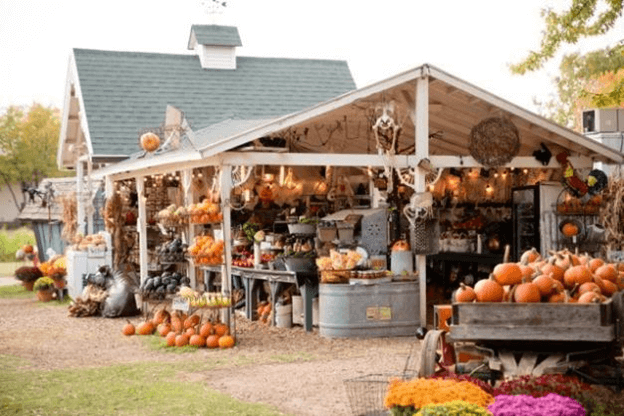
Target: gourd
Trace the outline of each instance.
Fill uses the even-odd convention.
[[[542,274],[534,279],[532,283],[537,287],[542,297],[543,296],[549,296],[556,288],[555,284],[555,280],[546,274]]]
[[[214,327],[214,331],[216,336],[220,337],[229,333],[229,329],[228,326],[222,323],[217,323]]]
[[[518,284],[522,282],[523,273],[521,268],[517,263],[513,263],[508,261],[510,253],[510,247],[508,244],[505,248],[504,258],[503,262],[495,266],[492,273],[494,279],[502,286],[507,285],[511,285]]]
[[[199,324],[200,320],[200,316],[193,314],[185,319],[183,325],[184,329],[189,329],[187,328],[193,327]]]
[[[148,132],[143,134],[140,138],[140,144],[143,149],[148,152],[152,152],[156,150],[160,147],[160,140],[159,136],[152,132]]]
[[[525,251],[521,256],[520,259],[520,263],[524,264],[528,264],[533,263],[540,260],[541,258],[541,254],[534,247],[529,250]]]
[[[166,337],[172,330],[171,324],[168,322],[164,322],[157,326],[157,331],[161,337]]]
[[[476,298],[478,302],[501,302],[503,298],[504,294],[504,290],[502,286],[495,280],[491,274],[490,277],[486,279],[481,280],[476,283],[474,290],[476,294]]]

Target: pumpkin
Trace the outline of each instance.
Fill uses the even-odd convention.
[[[579,298],[578,297],[577,303],[583,304],[590,303],[599,303],[603,301],[603,296],[595,292],[591,291],[583,293]]]
[[[537,287],[542,297],[543,296],[549,296],[557,287],[554,279],[547,275],[543,274],[534,279],[532,283]]]
[[[165,338],[167,347],[168,346],[171,347],[175,346],[175,342],[177,335],[175,332],[172,331],[168,333]]]
[[[171,321],[172,328],[174,332],[181,333],[184,328],[184,321],[178,316],[174,316]]]
[[[550,262],[546,263],[541,269],[542,274],[548,275],[555,280],[563,282],[563,279],[565,270],[556,264],[555,263],[555,257]]]
[[[200,348],[205,347],[206,343],[206,339],[202,336],[198,334],[195,334],[190,337],[189,341],[189,345]]]
[[[567,222],[561,226],[561,231],[563,235],[570,238],[575,236],[579,234],[579,229],[578,225],[577,225],[572,222]]]
[[[210,335],[206,340],[206,346],[209,348],[218,348],[219,346],[219,338],[221,338],[217,335]]]
[[[157,327],[157,331],[161,337],[166,337],[172,330],[171,324],[167,322],[163,323],[162,323]]]
[[[525,278],[529,280],[531,280],[536,271],[532,266],[526,265],[525,265],[521,263],[518,265],[521,271],[523,280]]]
[[[593,274],[598,268],[599,268],[605,264],[605,263],[602,259],[598,258],[594,258],[588,261],[588,267]]]
[[[397,240],[392,246],[392,250],[393,252],[398,251],[409,251],[410,249],[409,243],[405,240]]]
[[[148,152],[152,152],[156,150],[160,147],[160,137],[152,132],[148,132],[141,135],[140,140],[140,144],[143,149]]]
[[[619,290],[618,285],[615,283],[608,280],[604,280],[603,282],[604,286],[602,293],[606,296],[611,296],[616,292]]]
[[[566,270],[564,274],[564,285],[569,288],[573,287],[575,284],[582,285],[583,283],[592,282],[593,280],[593,276],[590,270],[586,266],[582,265],[573,266]]]
[[[184,329],[187,329],[195,326],[198,325],[200,321],[200,317],[197,315],[193,314],[185,319],[183,325]]]
[[[123,326],[122,330],[122,334],[128,336],[134,335],[135,333],[135,327],[130,321],[126,321],[128,322]]]
[[[213,326],[211,322],[205,322],[200,328],[199,335],[203,336],[205,338],[212,334],[213,330]]]
[[[551,303],[567,303],[569,300],[569,295],[567,291],[562,291],[560,292],[554,293],[548,298],[548,302]]]
[[[196,334],[197,333],[195,329],[195,327],[190,327],[186,329],[184,333],[190,338],[191,336]]]
[[[594,269],[594,274],[601,279],[609,281],[615,283],[618,277],[618,273],[614,265],[610,264],[604,264]]]
[[[513,293],[513,298],[515,302],[520,303],[533,303],[540,302],[542,296],[539,287],[525,278],[521,284],[517,285]]]
[[[465,283],[460,283],[460,287],[455,291],[454,298],[454,302],[473,302],[476,298],[476,294],[473,288],[464,284]]]
[[[148,320],[141,323],[137,326],[136,331],[138,335],[149,335],[153,334],[155,330],[155,326],[152,322]]]
[[[476,296],[477,302],[501,302],[503,298],[504,294],[504,290],[502,286],[494,279],[492,274],[490,277],[486,279],[481,280],[476,283],[474,289]]]
[[[166,309],[167,308],[162,308],[164,309],[161,309],[156,312],[152,321],[153,321],[155,325],[159,325],[168,320],[170,320],[171,317],[169,313]]]
[[[512,285],[522,283],[523,271],[517,263],[506,262],[508,263],[501,263],[495,266],[492,273],[496,281],[501,285]]]
[[[217,323],[214,327],[215,336],[216,335],[220,337],[229,333],[229,329],[228,326],[222,323]]]
[[[520,263],[527,265],[538,261],[541,259],[541,255],[534,247],[529,250],[525,251],[521,256],[520,259]]]
[[[23,246],[22,250],[27,254],[33,253],[34,249],[32,245],[31,244],[27,244]]]
[[[598,284],[597,284],[592,281],[593,282],[590,282],[584,283],[579,286],[578,291],[579,295],[581,295],[585,293],[591,291],[600,294],[602,293],[601,289]]]
[[[221,349],[232,348],[235,344],[235,339],[230,335],[225,335],[221,337],[220,337],[218,341],[218,344]]]
[[[189,344],[189,339],[188,335],[184,334],[180,334],[175,337],[175,346],[180,347],[181,347],[185,346]]]

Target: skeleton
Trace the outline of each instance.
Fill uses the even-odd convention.
[[[375,113],[377,117],[372,127],[373,132],[375,137],[376,145],[379,154],[387,157],[392,156],[396,153],[396,146],[402,127],[398,121],[398,114],[393,100],[388,103],[378,104],[375,109]],[[393,185],[392,182],[393,178],[392,171],[392,167],[384,162],[384,173],[388,181],[388,188],[392,189]]]
[[[401,183],[414,191],[410,199],[410,203],[404,207],[403,212],[411,227],[415,228],[416,222],[426,220],[433,217],[433,198],[431,193],[425,192],[418,192],[417,185],[414,180],[417,169],[422,169],[430,173],[434,170],[427,158],[420,160],[418,165],[403,171],[398,171],[398,176]],[[438,180],[441,175],[441,169],[435,173],[435,177],[433,183]]]

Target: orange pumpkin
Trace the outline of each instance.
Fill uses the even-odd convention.
[[[583,304],[592,303],[599,303],[603,301],[603,296],[595,292],[591,291],[583,293],[579,298],[578,297],[577,303]]]
[[[597,284],[593,282],[588,282],[580,285],[578,289],[578,293],[581,295],[587,292],[591,291],[596,293],[601,294],[602,292],[598,284]]]
[[[513,293],[513,297],[515,302],[520,303],[533,303],[540,302],[541,298],[541,295],[539,287],[533,283],[525,279],[522,283],[518,285]]]
[[[170,333],[172,329],[171,324],[169,323],[162,323],[157,327],[157,331],[161,337],[166,337],[168,333]]]
[[[181,347],[185,346],[189,344],[189,339],[188,335],[184,334],[180,334],[175,337],[175,346],[180,347]]]
[[[590,270],[586,266],[582,265],[573,266],[566,270],[564,274],[564,283],[566,287],[571,288],[576,284],[581,285],[585,283],[593,281],[593,276]]]
[[[454,301],[462,303],[463,302],[473,302],[476,298],[476,294],[473,288],[464,284],[465,283],[460,283],[460,287],[455,291],[454,297]]]
[[[529,250],[525,251],[521,256],[520,259],[520,263],[524,264],[528,264],[533,263],[541,259],[541,255],[534,247]]]
[[[143,149],[148,152],[152,152],[156,150],[160,147],[160,137],[152,132],[148,132],[143,134],[140,138],[140,144]]]
[[[605,263],[602,259],[598,258],[593,258],[588,262],[588,266],[591,272],[593,273],[599,268],[605,264]]]
[[[548,275],[555,280],[563,282],[563,279],[565,270],[556,264],[555,263],[555,258],[553,260],[547,263],[541,268],[541,272],[546,275]]]
[[[175,342],[177,334],[174,332],[172,331],[168,333],[165,338],[166,340],[166,345],[170,347],[171,347],[175,346]]]
[[[567,237],[573,237],[579,234],[579,227],[575,224],[571,222],[566,222],[566,223],[562,225],[561,230],[562,234]]]
[[[134,335],[135,333],[135,326],[129,321],[127,321],[127,322],[122,329],[122,334],[128,336]]]
[[[229,333],[229,329],[228,326],[222,323],[217,323],[214,327],[214,331],[216,335],[220,337]]]
[[[190,337],[189,341],[189,345],[200,348],[205,346],[206,344],[206,339],[200,335],[199,334],[195,334]]]
[[[512,263],[508,262],[506,263],[501,263],[495,266],[492,273],[496,281],[501,285],[511,285],[518,284],[522,282],[523,273],[521,267],[516,263]]]
[[[483,279],[479,281],[475,284],[474,290],[476,294],[476,298],[478,302],[502,302],[504,294],[504,290],[502,286],[491,276],[487,279]]]
[[[193,314],[185,319],[183,325],[184,329],[187,329],[195,326],[198,325],[200,321],[200,317],[197,315]]]
[[[223,335],[225,336],[220,337],[218,341],[218,344],[220,348],[224,349],[228,348],[232,348],[235,344],[235,339],[230,335]]]
[[[206,338],[210,335],[211,335],[213,331],[213,327],[211,322],[206,322],[200,327],[200,331],[199,334],[204,337]]]
[[[618,275],[617,270],[614,265],[610,264],[604,264],[594,269],[594,274],[601,279],[609,281],[615,283],[617,279]]]
[[[555,280],[548,275],[542,274],[534,279],[532,283],[537,286],[541,296],[549,296],[556,288],[555,284]]]
[[[150,335],[154,333],[155,327],[152,322],[148,320],[141,323],[137,326],[136,331],[138,335]]]
[[[219,347],[219,339],[220,337],[216,335],[210,335],[206,340],[206,346],[213,349]]]
[[[618,286],[616,283],[606,280],[603,281],[604,287],[602,293],[606,296],[611,296],[616,292],[619,290]]]

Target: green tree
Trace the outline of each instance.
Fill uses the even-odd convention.
[[[586,88],[591,81],[608,72],[614,73],[621,69],[624,56],[624,45],[619,44],[583,55],[577,53],[565,55],[560,65],[561,76],[555,80],[559,101],[552,100],[542,105],[542,109],[550,118],[562,124],[572,126],[574,122],[574,113],[576,104],[579,98],[590,98],[592,105],[597,107],[616,106],[624,101],[624,78],[612,83],[608,91],[592,92]],[[576,44],[580,39],[606,34],[615,26],[624,9],[624,0],[572,0],[569,8],[561,13],[548,9],[541,10],[546,27],[538,50],[530,52],[524,60],[510,67],[512,72],[518,74],[539,70],[549,60],[565,45]]]
[[[19,107],[9,107],[4,115],[0,116],[0,179],[11,192],[15,204],[21,212],[25,204],[26,197],[21,190],[31,186],[37,186],[42,179],[48,177],[64,176],[63,172],[59,171],[56,165],[56,157],[60,127],[60,122],[57,109],[49,108],[34,104],[26,113]]]

